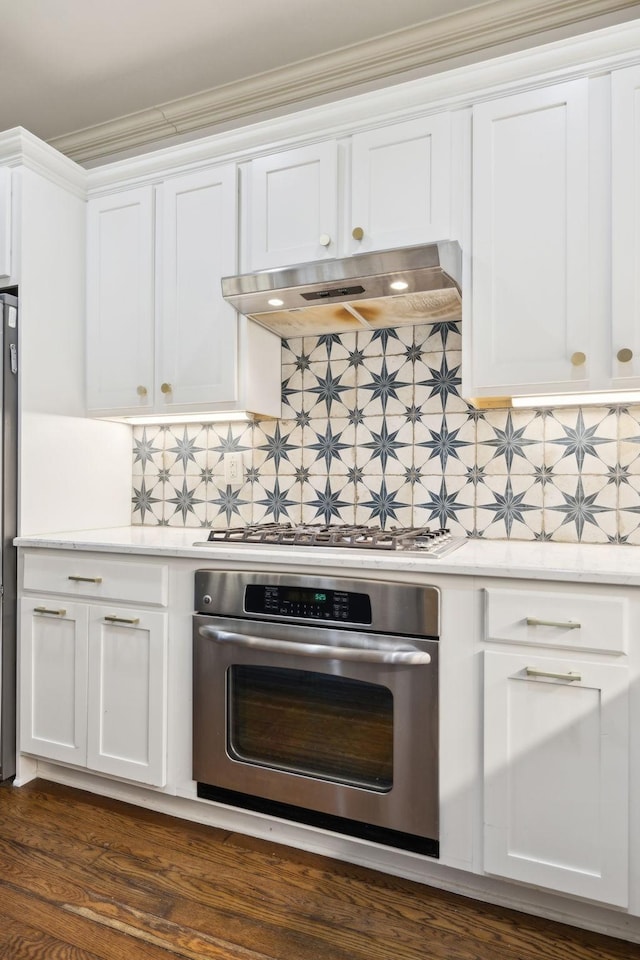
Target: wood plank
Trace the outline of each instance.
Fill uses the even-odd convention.
[[[422,885],[323,857],[192,823],[58,785],[38,781],[21,789],[0,790],[0,908],[12,922],[24,922],[40,934],[79,950],[94,951],[99,960],[154,960],[171,956],[209,960],[447,960],[629,960],[640,956],[640,946],[458,897]]]
[[[24,922],[14,919],[10,919],[0,911],[0,956],[15,960],[104,960],[101,956],[80,949],[64,940],[60,940],[28,925]]]

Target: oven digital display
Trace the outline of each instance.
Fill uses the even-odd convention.
[[[307,590],[295,588],[286,588],[279,588],[279,593],[284,600],[291,603],[314,604],[326,604],[329,598],[327,593],[313,590]]]
[[[368,595],[360,593],[332,590],[324,590],[264,584],[249,584],[245,590],[245,612],[306,620],[336,622],[361,625],[372,624],[371,602]]]

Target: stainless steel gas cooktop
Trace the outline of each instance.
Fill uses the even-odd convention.
[[[340,524],[306,524],[270,523],[216,530],[211,530],[206,541],[196,542],[197,546],[214,546],[221,543],[245,543],[253,546],[272,545],[315,547],[338,547],[393,551],[418,552],[434,558],[442,557],[463,545],[467,541],[462,537],[452,537],[448,528],[412,527],[394,527],[384,530],[377,526]]]

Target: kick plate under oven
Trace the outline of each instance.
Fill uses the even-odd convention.
[[[431,855],[438,856],[438,670],[439,592],[436,588],[366,580],[201,570],[196,573],[196,612],[194,616],[193,721],[193,774],[200,797]]]

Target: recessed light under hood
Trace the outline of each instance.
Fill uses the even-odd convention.
[[[337,333],[460,319],[461,315],[461,250],[457,241],[442,241],[432,244],[361,254],[338,260],[325,260],[222,279],[223,297],[240,312],[284,338],[325,333]]]

